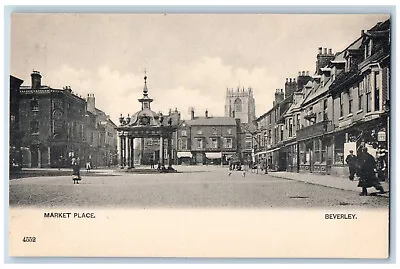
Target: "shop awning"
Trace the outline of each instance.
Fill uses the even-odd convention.
[[[222,155],[221,156],[221,152],[208,152],[210,153],[205,153],[207,158],[210,159],[220,159]]]
[[[190,152],[177,152],[177,157],[179,158],[183,157],[187,157],[192,158],[192,153]]]

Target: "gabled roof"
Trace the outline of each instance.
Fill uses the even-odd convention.
[[[189,125],[194,126],[198,125],[205,126],[231,126],[236,125],[236,122],[234,118],[230,117],[207,117],[209,118],[204,117],[200,117],[192,120],[186,120],[186,123]]]

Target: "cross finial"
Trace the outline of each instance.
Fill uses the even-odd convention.
[[[147,83],[146,79],[147,81],[147,71],[145,67],[144,71],[144,73],[145,77],[144,75],[145,85]]]

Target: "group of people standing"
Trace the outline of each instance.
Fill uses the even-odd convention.
[[[369,153],[367,148],[363,147],[358,155],[359,156],[354,155],[354,151],[350,150],[348,155],[345,160],[349,167],[349,178],[352,182],[355,178],[355,174],[359,177],[359,181],[358,186],[362,188],[361,196],[365,196],[368,195],[367,188],[373,187],[381,193],[386,193],[381,185],[377,175],[378,171],[377,170],[377,164],[374,157]]]

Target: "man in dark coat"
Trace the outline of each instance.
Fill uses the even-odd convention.
[[[346,160],[345,160],[348,165],[349,169],[349,178],[352,182],[354,180],[354,176],[356,172],[357,168],[357,157],[353,154],[353,150],[350,150],[349,153],[350,153],[346,158]]]
[[[368,195],[367,192],[367,188],[372,187],[376,188],[375,189],[380,191],[380,193],[384,193],[384,189],[383,188],[378,181],[378,180],[375,174],[376,164],[375,160],[373,156],[367,152],[367,148],[363,148],[361,153],[359,157],[360,173],[360,181],[358,187],[362,187],[362,191],[360,195],[364,196]]]

